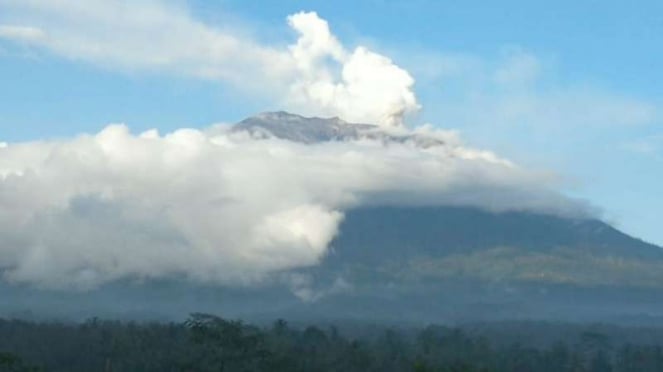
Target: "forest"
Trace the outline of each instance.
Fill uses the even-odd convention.
[[[183,323],[142,323],[91,319],[81,323],[39,322],[11,319],[0,320],[0,371],[228,371],[411,371],[416,372],[487,371],[595,371],[634,372],[663,371],[663,330],[651,328],[530,322],[468,325],[452,327],[433,325],[423,327],[395,326],[344,323],[340,324],[292,325],[282,319],[266,325],[253,325],[206,314],[193,314]]]

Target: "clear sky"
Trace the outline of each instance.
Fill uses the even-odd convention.
[[[488,149],[526,166],[554,171],[566,177],[566,192],[601,207],[607,220],[637,237],[663,245],[663,72],[663,2],[657,1],[499,1],[368,0],[364,1],[150,1],[146,7],[136,9],[136,14],[149,9],[143,21],[158,20],[144,28],[102,9],[90,9],[100,1],[85,2],[90,7],[67,5],[56,11],[38,1],[0,0],[0,61],[0,141],[10,142],[70,136],[83,132],[96,132],[112,121],[126,123],[135,131],[151,128],[167,131],[182,127],[204,127],[217,122],[234,122],[257,112],[283,108],[275,94],[254,94],[256,87],[269,81],[244,81],[250,90],[231,76],[244,71],[238,62],[209,67],[188,53],[160,52],[173,45],[187,46],[185,30],[195,30],[198,38],[207,35],[198,25],[232,34],[252,45],[230,51],[262,54],[267,47],[253,48],[253,44],[277,49],[292,44],[296,38],[285,17],[299,11],[314,11],[327,21],[342,44],[350,50],[361,44],[390,58],[415,78],[414,90],[422,110],[407,117],[408,125],[428,124],[458,130],[467,143]],[[88,40],[111,44],[127,58],[100,54]],[[103,38],[93,39],[100,31],[90,30],[90,39],[83,39],[89,28],[104,26]],[[133,43],[130,30],[146,32]],[[31,27],[38,25],[51,31],[45,36]],[[130,8],[140,2],[120,2]]]

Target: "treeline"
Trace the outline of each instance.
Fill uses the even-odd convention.
[[[341,332],[333,326],[291,327],[282,319],[267,327],[260,327],[203,314],[195,314],[185,323],[133,323],[93,319],[80,324],[36,323],[17,320],[0,320],[0,371],[220,371],[344,371],[513,371],[634,372],[663,371],[663,349],[660,344],[630,344],[595,331],[582,331],[576,340],[560,340],[543,347],[528,343],[526,338],[520,342],[502,342],[494,335],[489,339],[479,334],[458,328],[431,326],[417,330],[405,330],[393,328],[375,328],[368,332]]]

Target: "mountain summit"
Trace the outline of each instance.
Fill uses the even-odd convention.
[[[232,129],[234,132],[246,131],[259,138],[266,138],[273,137],[307,144],[332,141],[346,141],[366,139],[400,143],[408,142],[424,148],[443,145],[445,141],[439,138],[408,132],[398,128],[386,128],[371,124],[361,123],[349,123],[337,117],[326,118],[316,117],[307,117],[283,111],[261,113],[243,120],[235,124]]]
[[[257,136],[272,136],[297,142],[310,143],[337,140],[355,139],[360,137],[364,134],[378,130],[378,126],[367,124],[354,124],[348,123],[336,117],[330,118],[306,117],[282,111],[261,113],[243,120],[233,127],[233,131],[247,131]]]

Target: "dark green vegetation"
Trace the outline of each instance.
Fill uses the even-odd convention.
[[[338,291],[318,301],[314,309],[322,314],[324,307],[333,308],[336,315],[358,318],[369,314],[360,314],[359,308],[368,309],[372,318],[432,322],[519,319],[620,322],[626,318],[642,318],[642,324],[651,324],[645,317],[661,317],[663,313],[663,249],[626,235],[600,220],[589,218],[572,218],[524,212],[491,213],[480,209],[464,207],[373,207],[348,211],[337,238],[332,243],[331,253],[321,263],[308,271],[320,289],[329,288],[340,278],[352,288],[349,292]],[[359,303],[363,306],[347,306]]]
[[[547,323],[493,323],[453,328],[437,326],[415,329],[346,324],[338,328],[328,325],[296,327],[279,320],[269,326],[259,327],[197,313],[183,323],[128,323],[93,319],[80,324],[36,323],[14,320],[0,320],[0,371],[305,371],[602,371],[633,371],[642,372],[663,370],[663,329],[626,328],[602,325],[587,326]]]
[[[292,272],[278,273],[255,286],[233,288],[189,282],[185,278],[157,281],[117,282],[85,293],[44,291],[0,282],[0,297],[12,300],[0,302],[0,315],[33,319],[67,319],[80,320],[93,316],[118,319],[183,320],[191,312],[217,313],[250,321],[283,318],[316,323],[320,320],[375,320],[404,323],[444,323],[525,319],[620,323],[648,325],[663,324],[663,249],[631,237],[596,219],[570,218],[523,212],[493,213],[470,207],[367,207],[348,211],[328,254],[317,265],[294,270],[302,287],[293,287]]]

